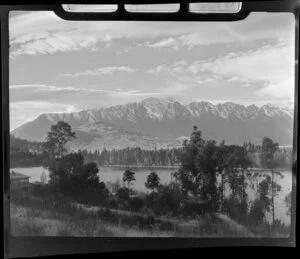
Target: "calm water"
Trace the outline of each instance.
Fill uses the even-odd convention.
[[[289,224],[290,222],[290,217],[286,214],[287,208],[284,202],[285,196],[291,191],[292,185],[292,172],[281,172],[284,176],[282,179],[278,178],[277,183],[281,185],[282,187],[281,191],[278,196],[275,200],[275,217],[283,221],[284,223]],[[136,190],[145,192],[147,191],[144,184],[148,175],[151,171],[155,171],[159,176],[162,184],[166,184],[170,182],[171,178],[171,173],[176,171],[176,169],[158,169],[156,168],[152,170],[151,168],[139,168],[131,170],[135,172],[135,177],[136,179],[133,183],[132,188]],[[99,174],[100,180],[106,183],[120,181],[118,182],[122,183],[122,177],[125,170],[121,168],[101,167],[99,169]],[[33,167],[31,168],[16,168],[10,169],[17,172],[25,174],[30,176],[30,182],[39,181],[41,180],[41,175],[44,170],[48,179],[48,171],[41,167]],[[254,191],[248,187],[248,194],[249,200],[253,200],[255,197],[255,191]]]

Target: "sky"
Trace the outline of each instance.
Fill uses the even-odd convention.
[[[35,118],[40,114],[54,112],[68,112],[105,107],[139,101],[148,97],[166,97],[171,96],[182,102],[197,101],[209,101],[213,103],[233,102],[245,105],[255,104],[259,106],[268,103],[279,106],[292,106],[294,97],[294,56],[295,50],[294,37],[295,21],[292,14],[284,13],[253,13],[244,20],[235,22],[178,22],[96,21],[65,21],[49,11],[39,12],[11,12],[9,22],[10,44],[10,124],[11,130]]]

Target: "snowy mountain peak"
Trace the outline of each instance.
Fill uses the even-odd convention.
[[[268,103],[259,108],[255,104],[247,106],[230,102],[220,103],[215,105],[210,102],[206,101],[192,102],[188,104],[182,104],[174,98],[170,97],[166,98],[150,97],[136,103],[129,103],[125,105],[118,105],[107,108],[102,108],[98,110],[92,110],[69,113],[52,113],[43,115],[52,123],[59,120],[65,120],[75,124],[88,122],[89,123],[93,123],[104,120],[111,121],[125,119],[135,123],[138,116],[153,119],[163,120],[165,118],[175,118],[176,115],[188,117],[200,117],[205,114],[211,114],[223,118],[223,119],[236,118],[244,120],[257,118],[255,117],[262,115],[270,117],[279,116],[288,116],[293,119],[293,110],[286,108],[280,108]]]
[[[29,122],[11,132],[17,137],[32,140],[39,140],[43,139],[51,126],[60,120],[68,122],[73,128],[84,132],[89,135],[87,139],[91,139],[90,135],[97,131],[97,126],[100,123],[106,123],[130,133],[141,134],[163,138],[177,138],[183,136],[189,135],[193,125],[197,125],[203,132],[205,138],[234,143],[241,143],[245,140],[259,142],[263,137],[268,136],[281,144],[291,144],[292,138],[293,110],[280,108],[269,104],[259,107],[253,105],[245,106],[231,102],[216,104],[205,101],[195,101],[188,104],[184,104],[174,98],[163,98],[149,97],[137,103],[131,103],[92,110],[84,110],[79,112],[59,114],[59,113],[45,114],[40,116],[31,122]],[[96,138],[101,138],[103,133],[99,134]],[[93,129],[87,125],[94,125]]]
[[[264,113],[267,116],[274,116],[282,114],[282,112],[281,108],[277,107],[276,107],[273,105],[269,103],[265,105],[263,105],[260,109],[260,111]]]

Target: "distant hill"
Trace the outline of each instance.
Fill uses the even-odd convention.
[[[10,137],[10,150],[11,152],[15,152],[34,153],[41,153],[42,151],[42,144],[41,142],[29,141],[25,139],[22,139],[18,138],[11,134]]]
[[[225,140],[226,144],[242,144],[245,140],[259,145],[264,137],[268,136],[281,145],[292,145],[293,125],[293,110],[281,108],[268,104],[258,107],[254,105],[246,106],[229,102],[215,105],[209,102],[192,102],[186,105],[172,99],[154,98],[150,97],[139,102],[97,109],[63,114],[59,113],[43,114],[32,121],[24,124],[11,132],[16,137],[33,141],[43,141],[51,126],[60,120],[64,120],[70,124],[77,135],[77,139],[70,144],[72,149],[84,148],[91,149],[134,147],[138,146],[144,149],[175,147],[180,146],[183,139],[190,135],[193,125],[197,125],[202,132],[204,139],[213,139],[217,141]]]
[[[40,142],[32,142],[22,139],[17,138],[12,135],[10,135],[10,168],[21,167],[26,167],[41,166],[43,162],[44,156],[42,153],[42,143]]]

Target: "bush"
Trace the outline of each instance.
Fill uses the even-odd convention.
[[[196,215],[205,215],[206,213],[211,211],[211,206],[210,202],[203,203],[201,204],[193,203],[189,203],[185,202],[182,207],[181,211],[182,215],[187,216],[191,216],[194,218],[198,216]]]
[[[78,153],[72,153],[64,156],[59,159],[53,159],[47,162],[48,167],[50,174],[49,173],[50,181],[50,185],[66,196],[72,197],[75,200],[82,203],[88,203],[98,205],[106,205],[109,193],[104,183],[105,182],[100,182],[98,174],[99,170],[97,164],[92,162],[93,163],[84,164],[84,160],[83,156],[80,152]]]
[[[40,197],[46,197],[50,195],[52,191],[51,190],[50,186],[47,185],[47,184],[33,183],[32,186],[32,192],[31,192],[33,196]]]
[[[135,197],[131,199],[129,203],[130,206],[132,210],[136,211],[140,211],[141,209],[144,205],[144,200],[142,198],[138,197]]]
[[[121,188],[117,190],[116,196],[120,199],[129,200],[129,189],[127,188]]]
[[[174,229],[174,227],[173,223],[169,222],[161,222],[159,226],[159,229],[162,231],[170,231]]]
[[[242,200],[240,200],[234,197],[230,197],[230,198],[224,200],[224,205],[223,209],[227,212],[229,216],[241,223],[247,223],[248,221],[248,210],[247,212],[248,207],[247,202]]]
[[[253,204],[249,213],[249,215],[248,219],[249,225],[258,225],[263,223],[265,216],[265,203],[262,201],[258,199],[256,199]]]
[[[155,213],[159,215],[163,215],[167,214],[171,212],[174,216],[178,214],[180,210],[181,200],[181,194],[176,188],[172,188],[172,186],[170,185],[163,185],[165,186],[160,186],[160,187],[157,194],[152,194],[149,199],[152,204],[151,204],[153,209]]]
[[[153,210],[152,210],[145,206],[146,207],[141,208],[140,212],[144,214],[145,214],[150,217],[154,217],[155,216]]]
[[[114,196],[109,196],[107,202],[108,207],[110,208],[114,208],[114,209],[118,208],[118,201],[116,197]]]

